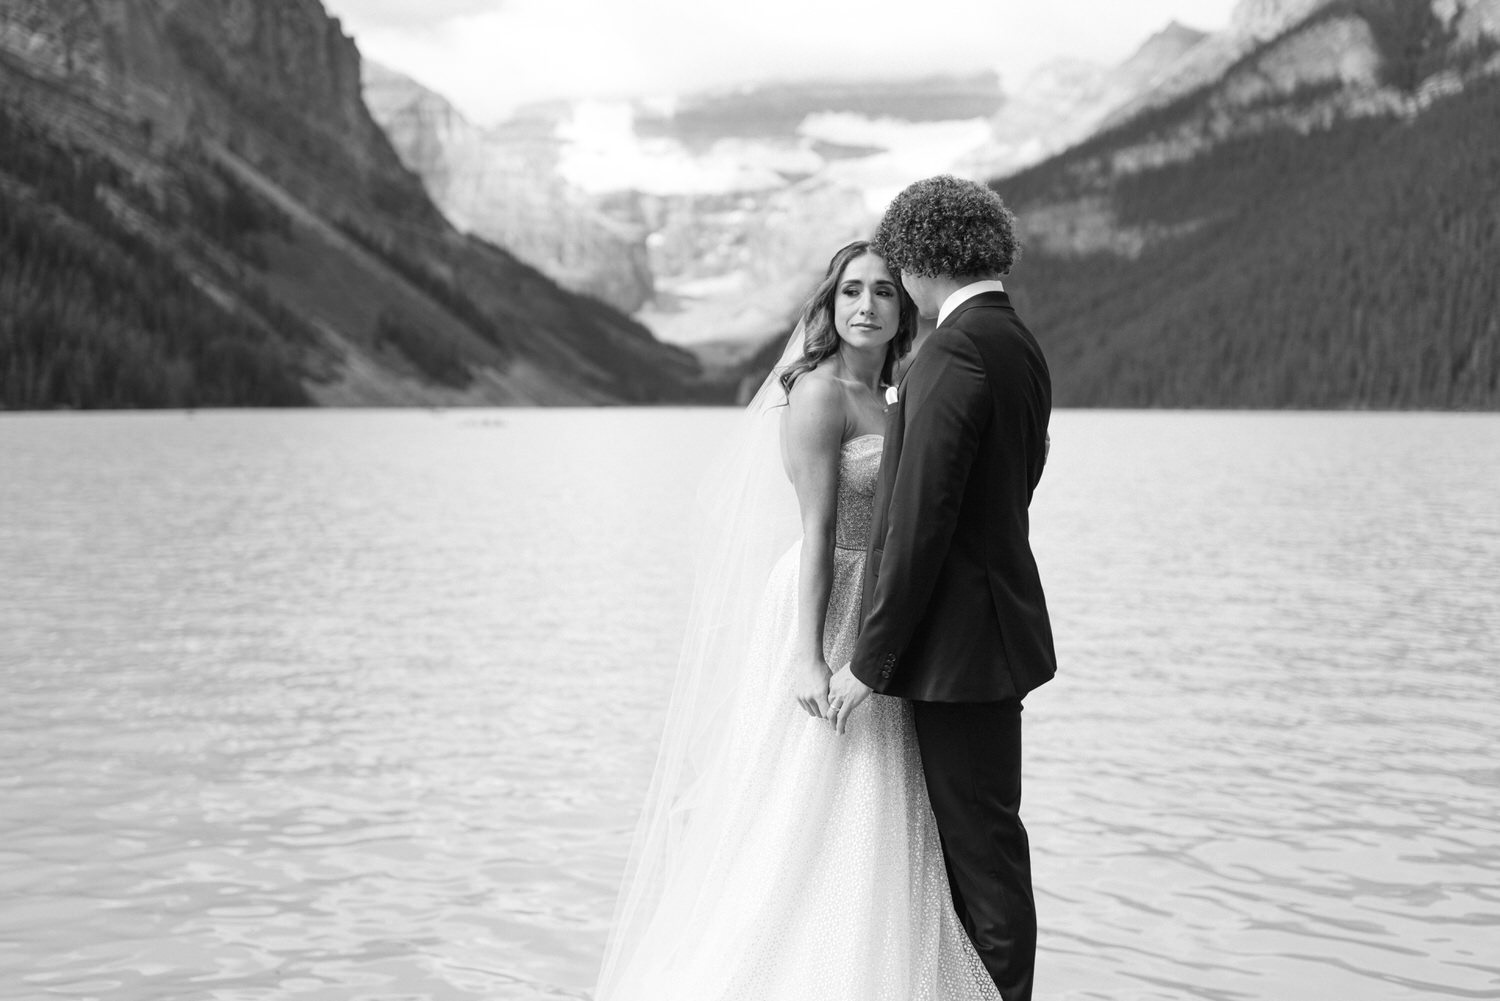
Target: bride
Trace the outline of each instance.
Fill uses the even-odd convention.
[[[855,709],[844,734],[835,731],[828,700],[829,668],[849,661],[858,629],[867,537],[882,448],[883,394],[917,330],[916,308],[880,257],[862,240],[837,251],[780,360],[744,414],[742,430],[726,448],[702,495],[705,521],[693,604],[659,760],[633,847],[595,995],[596,1001],[991,1001],[999,995],[955,914],[907,703],[875,694]]]

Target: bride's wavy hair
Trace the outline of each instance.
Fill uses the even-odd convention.
[[[804,306],[800,320],[804,330],[804,345],[802,355],[786,367],[778,379],[788,395],[797,379],[837,352],[840,341],[834,321],[834,299],[847,265],[854,260],[867,254],[878,256],[870,241],[858,240],[843,247],[833,255],[825,275]],[[917,307],[900,282],[899,276],[893,270],[899,301],[899,316],[897,333],[887,346],[887,354],[881,373],[882,386],[892,384],[896,362],[910,351],[918,328],[918,314]]]

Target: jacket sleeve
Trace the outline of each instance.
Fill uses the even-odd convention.
[[[956,330],[931,337],[903,384],[906,425],[887,517],[887,530],[872,598],[850,665],[854,675],[877,692],[884,692],[901,668],[901,658],[925,612],[954,534],[962,501],[981,435],[990,421],[992,400],[979,351],[966,334]]]

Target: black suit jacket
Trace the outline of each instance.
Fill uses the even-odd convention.
[[[901,384],[896,403],[890,409],[872,525],[864,591],[865,619],[850,666],[854,674],[877,692],[923,701],[978,702],[1020,697],[1055,674],[1055,652],[1045,598],[1029,542],[1029,503],[1043,470],[1051,405],[1050,376],[1042,352],[1002,292],[986,292],[966,300],[930,335]]]

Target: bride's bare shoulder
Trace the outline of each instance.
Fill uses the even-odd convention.
[[[846,393],[840,381],[834,377],[827,366],[820,366],[802,373],[794,383],[788,394],[788,415],[792,425],[804,428],[813,426],[842,428],[845,420],[846,402]]]
[[[788,400],[794,406],[824,406],[843,399],[846,394],[846,389],[842,381],[834,374],[833,367],[828,365],[819,365],[800,374],[788,392]]]

